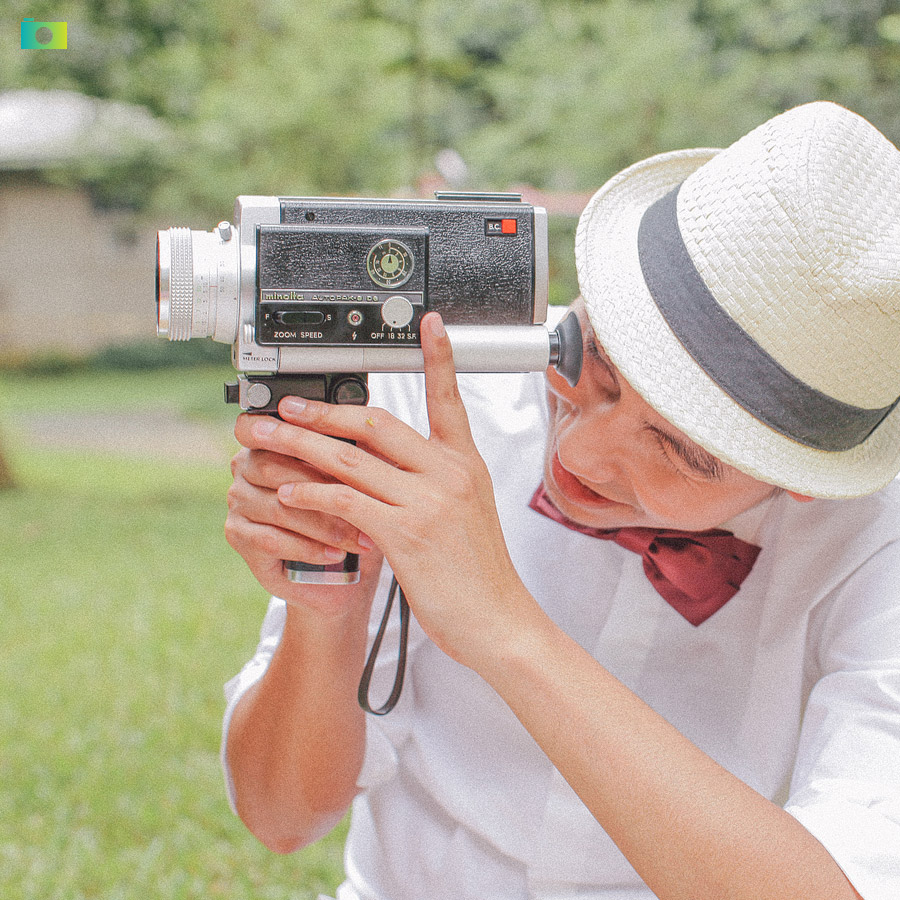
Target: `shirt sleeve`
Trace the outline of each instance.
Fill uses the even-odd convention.
[[[227,682],[224,687],[226,709],[224,713],[220,756],[229,804],[233,812],[237,815],[234,786],[227,757],[227,744],[230,722],[237,704],[249,688],[263,677],[279,644],[286,618],[286,607],[284,601],[274,597],[270,601],[269,606],[261,627],[259,643],[253,656],[243,667],[238,674]]]
[[[892,543],[880,549],[836,590],[829,602],[822,604],[813,620],[816,679],[808,698],[788,802],[784,807],[824,845],[864,900],[896,900],[900,895],[900,576],[900,547]]]
[[[264,676],[280,642],[286,618],[286,604],[282,599],[272,597],[261,627],[259,643],[253,656],[224,687],[226,706],[223,722],[220,756],[228,801],[233,812],[237,815],[235,790],[227,755],[227,745],[230,722],[236,707],[248,690]],[[391,713],[389,724],[371,715],[366,717],[366,751],[357,785],[362,789],[387,781],[396,772],[397,756],[393,745],[404,738],[407,712],[412,703],[413,686],[407,681],[399,706]],[[371,697],[376,705],[389,694],[395,673],[397,659],[390,652],[398,643],[398,618],[394,610],[384,637],[385,651],[379,654],[371,684]],[[380,579],[369,629],[369,649],[383,611],[383,600],[390,586],[390,570],[385,566]],[[412,624],[409,645],[410,658],[423,638],[420,628]]]

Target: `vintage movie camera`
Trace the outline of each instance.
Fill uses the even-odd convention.
[[[237,382],[226,386],[226,400],[252,412],[276,414],[279,400],[288,394],[335,403],[366,404],[368,372],[423,371],[418,324],[427,311],[439,311],[447,327],[458,372],[538,372],[553,364],[574,385],[580,372],[582,339],[576,316],[570,314],[553,333],[545,326],[548,298],[547,214],[544,209],[522,202],[517,194],[444,194],[432,201],[244,196],[237,198],[233,223],[222,222],[210,232],[174,227],[158,232],[157,296],[158,334],[173,341],[204,337],[231,344],[233,363],[239,374]],[[336,566],[312,566],[297,562],[285,562],[291,580],[312,583],[349,583],[359,577],[355,556]]]

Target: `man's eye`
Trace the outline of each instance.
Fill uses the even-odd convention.
[[[585,344],[585,354],[612,372],[612,367],[610,361],[595,342],[589,339]]]
[[[688,472],[707,481],[720,481],[723,476],[722,467],[718,460],[692,447],[684,445],[676,445],[668,435],[651,426],[646,427],[655,440],[671,465],[683,475]]]
[[[589,359],[593,361],[599,368],[599,374],[610,380],[613,384],[618,385],[618,380],[612,364],[606,355],[594,341],[587,341],[585,345],[585,352]]]

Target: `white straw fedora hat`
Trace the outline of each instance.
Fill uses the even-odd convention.
[[[835,104],[817,101],[771,119],[725,150],[703,149],[665,153],[636,164],[613,178],[593,197],[580,218],[576,240],[576,261],[582,294],[596,335],[624,377],[660,414],[715,456],[755,477],[799,493],[833,498],[860,496],[880,488],[900,472],[900,152],[866,120]]]

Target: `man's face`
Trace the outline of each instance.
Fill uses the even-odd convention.
[[[699,530],[715,527],[755,505],[778,490],[714,458],[655,412],[619,373],[596,342],[581,300],[572,305],[580,320],[585,337],[583,370],[578,385],[573,389],[553,370],[547,371],[550,418],[544,468],[545,485],[551,501],[571,520],[592,527],[647,526]]]

